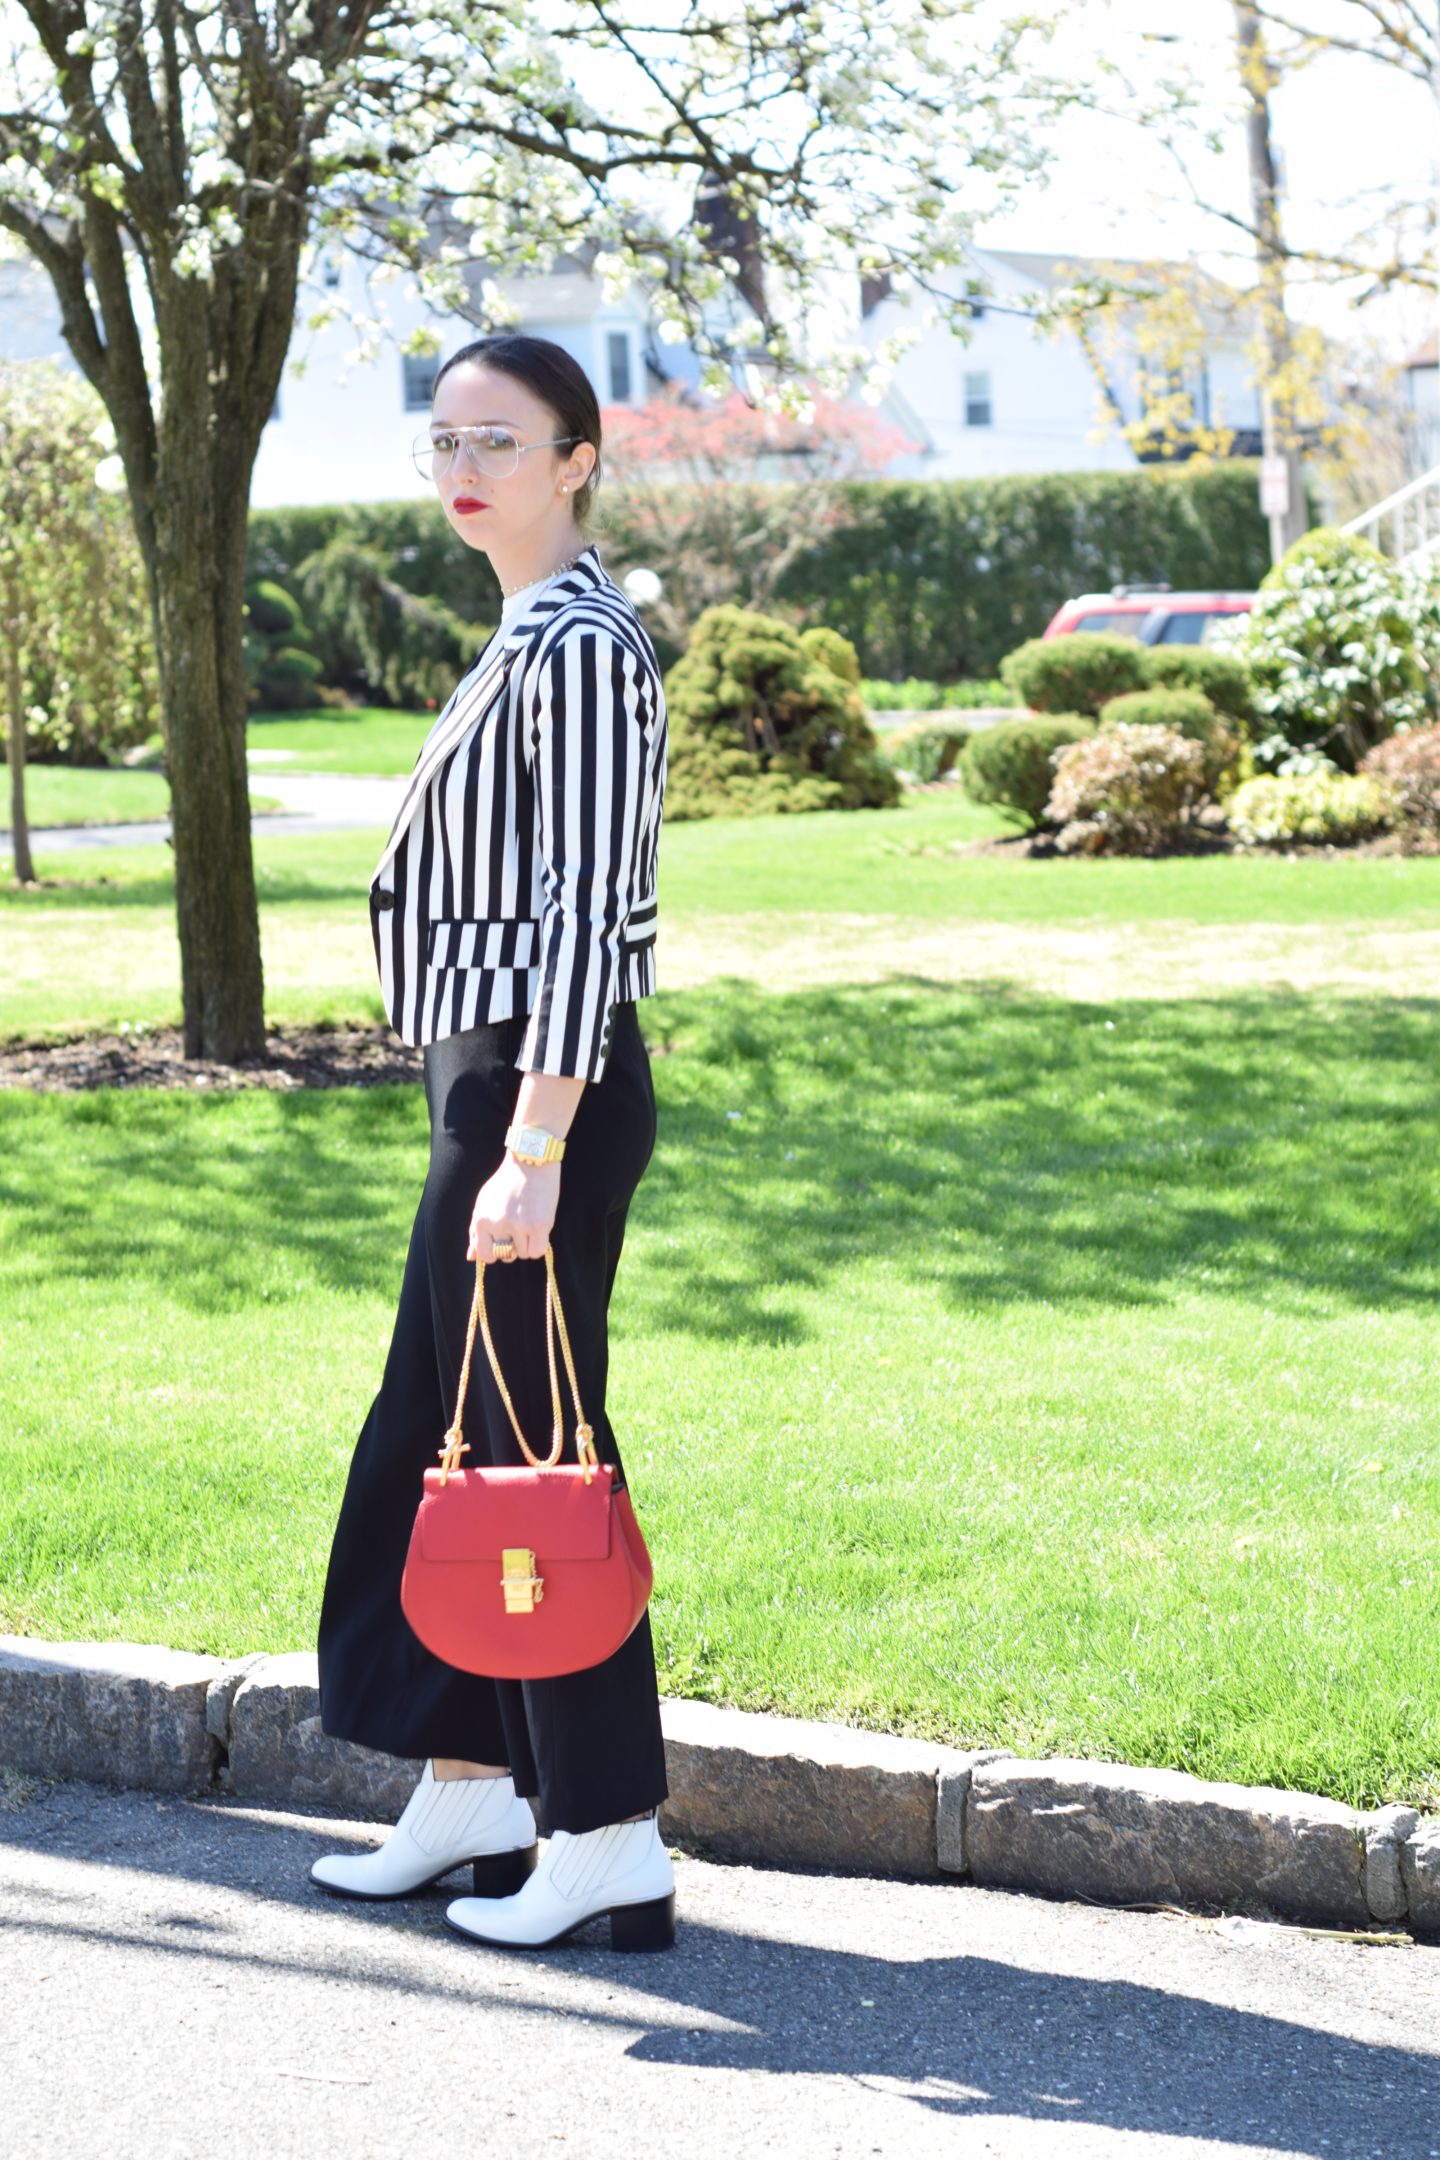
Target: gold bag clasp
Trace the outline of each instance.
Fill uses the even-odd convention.
[[[527,1548],[502,1548],[502,1583],[506,1613],[530,1613],[543,1597],[543,1578],[534,1572],[534,1551]]]

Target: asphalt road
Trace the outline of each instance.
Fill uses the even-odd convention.
[[[310,1887],[307,1866],[319,1851],[374,1841],[376,1829],[225,1803],[9,1779],[0,1824],[0,2150],[7,2160],[199,2160],[393,2160],[493,2153],[505,2160],[741,2157],[1000,2155],[1006,2160],[1232,2160],[1301,2154],[1345,2160],[1428,2160],[1440,2151],[1440,1947],[1356,1945],[1256,1923],[1109,1909],[966,1887],[728,1867],[678,1856],[678,1943],[669,1953],[619,1956],[594,1940],[540,1953],[492,1952],[449,1935],[439,1916],[466,1881],[391,1905],[355,1906]]]
[[[251,793],[281,801],[286,806],[281,813],[254,813],[251,822],[254,835],[303,831],[318,833],[368,829],[387,831],[398,808],[408,776],[329,775],[288,774],[268,767],[250,769]],[[33,827],[30,836],[33,850],[102,849],[164,842],[170,835],[169,817],[146,821],[53,828]],[[0,826],[0,855],[13,853],[10,829]]]

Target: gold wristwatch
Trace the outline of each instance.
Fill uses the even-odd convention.
[[[563,1156],[566,1144],[564,1139],[534,1125],[510,1124],[505,1135],[506,1145],[518,1160],[529,1163],[541,1163],[558,1160]]]

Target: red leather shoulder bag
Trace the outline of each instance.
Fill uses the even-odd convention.
[[[462,1670],[498,1678],[550,1678],[598,1664],[620,1647],[638,1623],[650,1594],[654,1570],[627,1491],[615,1486],[616,1466],[598,1462],[591,1426],[584,1419],[550,1246],[546,1248],[546,1339],[553,1414],[550,1454],[537,1458],[525,1440],[492,1341],[484,1300],[485,1260],[479,1260],[454,1420],[440,1450],[440,1468],[426,1470],[401,1583],[401,1609],[418,1638],[442,1660]],[[526,1465],[461,1467],[463,1410],[478,1319],[495,1378]],[[576,1413],[576,1463],[563,1465],[563,1413],[553,1345],[557,1325]]]

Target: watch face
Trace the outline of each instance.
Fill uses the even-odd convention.
[[[543,1130],[532,1126],[521,1126],[519,1133],[519,1144],[526,1152],[542,1153],[546,1147],[548,1136]]]

